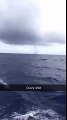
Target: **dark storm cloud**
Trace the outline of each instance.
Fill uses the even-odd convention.
[[[25,31],[21,32],[21,31],[14,30],[16,31],[12,31],[2,32],[0,33],[0,37],[3,42],[11,44],[33,44],[37,41],[35,40],[39,38],[37,36],[34,32],[30,31],[29,32],[27,31],[28,32]]]
[[[34,0],[3,0],[4,2],[3,1],[3,6],[0,5],[0,40],[6,43],[11,44],[40,44],[45,45],[49,43],[55,43],[53,42],[60,43],[65,43],[64,38],[58,37],[57,36],[52,34],[51,36],[50,34],[44,35],[44,37],[39,34],[38,23],[39,17],[39,13],[38,9],[34,3]],[[0,4],[1,2],[1,0],[0,0]]]
[[[5,9],[4,11],[1,7],[0,12],[0,40],[1,40],[6,43],[13,44],[33,44],[36,40],[37,38],[38,40],[38,32],[37,34],[38,28],[37,24],[38,15],[38,11],[33,1],[34,0],[19,0],[21,1],[15,0],[10,0],[10,3],[9,0],[6,0]]]

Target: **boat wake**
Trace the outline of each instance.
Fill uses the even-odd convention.
[[[42,110],[30,111],[23,115],[23,114],[16,113],[16,112],[12,114],[12,117],[11,115],[12,119],[13,120],[65,120],[65,118],[64,118],[59,115],[54,111],[50,109],[46,110]],[[6,120],[7,120],[7,119],[6,118]]]

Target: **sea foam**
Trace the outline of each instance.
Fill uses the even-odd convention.
[[[64,118],[63,118],[54,111],[50,109],[46,110],[40,110],[32,111],[28,112],[24,115],[16,113],[13,114],[13,119],[11,120],[64,120]]]

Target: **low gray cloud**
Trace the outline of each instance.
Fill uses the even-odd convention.
[[[8,32],[4,31],[6,32],[1,32],[0,35],[1,40],[6,43],[11,44],[32,44],[36,43],[36,42],[38,38],[38,36],[32,31],[27,32],[29,31],[26,32],[26,31],[21,32],[23,31],[18,31],[14,30],[16,31],[6,31]],[[39,37],[39,39],[40,39],[40,38]]]
[[[11,1],[7,0],[2,0],[4,1],[2,4],[1,0],[0,1],[0,2],[3,6],[0,5],[0,40],[3,42],[10,44],[30,44],[28,45],[33,44],[40,44],[45,45],[51,43],[65,43],[64,38],[65,37],[59,37],[59,35],[57,34],[52,34],[54,33],[47,34],[43,36],[40,35],[38,27],[38,21],[40,16],[39,15],[39,11],[35,4],[34,5],[34,0],[9,0]]]
[[[32,0],[24,0],[26,1],[22,0],[18,1],[19,0],[10,0],[10,3],[9,0],[6,0],[6,4],[5,8],[6,7],[4,11],[1,7],[0,12],[0,38],[3,42],[13,44],[33,44],[38,37],[37,33],[38,29],[37,23],[38,15],[38,10],[35,5],[33,1],[34,0],[30,1]]]
[[[56,43],[65,44],[65,39],[66,39],[64,35],[53,32],[54,33],[46,33],[43,38],[43,42],[45,39],[46,43]]]

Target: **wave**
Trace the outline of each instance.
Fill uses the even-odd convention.
[[[7,88],[9,88],[8,84],[6,82],[5,83],[3,79],[0,79],[0,85],[2,85]]]
[[[3,79],[0,79],[0,84],[7,85],[8,85],[6,82],[5,83]]]
[[[15,112],[11,115],[11,119],[6,119],[8,118],[1,119],[4,120],[65,120],[65,118],[59,115],[54,111],[52,109],[44,110],[38,109],[40,110],[30,111],[25,114],[20,114]]]

